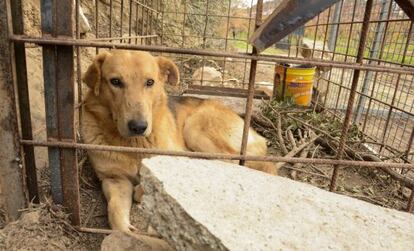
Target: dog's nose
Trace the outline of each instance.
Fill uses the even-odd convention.
[[[128,127],[131,133],[137,135],[142,135],[144,133],[148,126],[148,123],[146,121],[136,120],[130,120],[128,123]]]

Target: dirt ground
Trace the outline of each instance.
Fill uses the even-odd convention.
[[[68,222],[68,217],[63,212],[61,208],[51,203],[50,188],[50,171],[48,167],[47,152],[46,148],[36,148],[36,162],[38,169],[39,184],[41,193],[42,205],[24,210],[22,218],[18,221],[9,224],[0,230],[0,250],[99,250],[101,242],[105,235],[77,232]],[[338,193],[344,194],[379,205],[402,210],[406,205],[410,191],[381,171],[346,167],[341,169],[338,181]],[[109,228],[107,220],[106,205],[99,182],[86,158],[80,168],[81,212],[82,226],[94,228]],[[31,45],[26,48],[32,119],[35,140],[46,140],[44,105],[43,72],[42,66],[41,47]],[[327,190],[333,166],[323,166],[305,165],[295,170],[288,165],[281,172],[281,176],[312,184]],[[26,34],[36,36],[40,35],[40,14],[39,0],[26,0],[24,4],[25,26]],[[242,62],[233,62],[226,65],[227,76],[236,78],[243,82],[247,82],[249,66]],[[256,81],[273,82],[274,65],[269,64],[261,64],[258,68]],[[139,210],[138,204],[134,204],[131,213],[132,224],[139,229],[144,231],[148,225]],[[82,63],[82,70],[84,71],[95,55],[95,49],[91,48],[81,49]],[[239,109],[245,107],[245,100],[235,98],[225,100],[228,105]],[[314,158],[333,156],[322,149],[312,148],[310,152]],[[93,10],[92,1],[82,1],[87,17]],[[278,149],[272,148],[271,152],[278,155]],[[258,131],[265,134],[258,125],[254,125]],[[257,100],[256,112],[260,103]],[[84,158],[85,154],[83,152],[80,159]],[[106,23],[102,23],[102,27],[105,27]]]

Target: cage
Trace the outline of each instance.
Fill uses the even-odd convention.
[[[259,53],[247,42],[252,34],[282,1],[244,0],[184,0],[180,1],[138,0],[52,1],[17,0],[6,2],[11,15],[10,24],[13,28],[8,38],[13,47],[11,58],[15,68],[13,76],[15,81],[20,133],[16,139],[21,145],[28,197],[31,201],[39,202],[39,193],[45,193],[44,179],[52,180],[46,186],[56,203],[63,203],[71,213],[73,225],[86,227],[81,215],[86,199],[82,199],[80,187],[89,185],[80,172],[88,172],[82,167],[88,162],[84,150],[123,151],[214,159],[238,159],[242,165],[246,160],[261,160],[286,163],[287,175],[297,176],[296,172],[307,174],[300,180],[377,204],[412,212],[414,195],[413,151],[414,131],[414,51],[413,22],[394,0],[342,0],[328,8],[273,46]],[[273,88],[275,64],[313,64],[317,69],[312,109],[316,116],[329,118],[337,123],[334,137],[302,117],[291,116],[296,110],[286,114],[294,121],[312,129],[330,139],[323,147],[331,150],[334,154],[316,157],[309,153],[305,155],[272,155],[264,157],[246,155],[246,128],[240,154],[233,155],[193,152],[180,152],[112,146],[82,144],[78,129],[80,124],[82,97],[86,89],[81,82],[81,75],[96,54],[103,49],[143,50],[173,58],[180,70],[181,80],[179,87],[169,90],[173,95],[190,95],[213,96],[222,100],[232,97],[246,125],[263,126],[263,122],[252,109],[258,103],[272,104],[264,90]],[[348,149],[351,144],[362,145],[369,156]],[[361,183],[348,180],[362,175],[372,177]],[[374,179],[381,179],[382,188],[370,190]],[[267,128],[260,131],[269,138],[278,137]],[[350,131],[364,137],[355,139],[350,136]],[[344,179],[340,177],[346,170],[350,170]],[[313,176],[324,182],[313,182]]]

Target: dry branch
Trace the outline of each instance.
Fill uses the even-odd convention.
[[[409,179],[409,178],[402,175],[395,171],[390,168],[384,167],[378,167],[382,170],[388,174],[395,179],[401,182],[407,187],[411,189],[414,189],[414,180]],[[352,148],[348,148],[346,149],[345,150],[346,154],[352,158],[350,159],[357,159],[367,161],[379,162],[383,162],[380,158],[374,155],[370,154],[366,154],[356,153],[355,150],[351,149]],[[317,143],[332,150],[333,150],[333,148],[326,140],[319,138],[317,141]]]
[[[286,157],[293,157],[301,151],[306,147],[312,143],[318,138],[319,138],[319,135],[315,135],[308,141],[303,143],[296,148],[293,149],[285,155],[283,156]],[[276,163],[276,169],[278,169],[283,166],[286,162],[280,162]]]
[[[278,142],[280,146],[281,150],[284,155],[288,154],[288,151],[285,145],[285,143],[282,135],[281,122],[280,116],[278,116],[278,120],[277,127],[273,124],[271,120],[266,117],[262,115],[261,115],[263,119],[268,122],[266,123],[275,130],[277,135]]]

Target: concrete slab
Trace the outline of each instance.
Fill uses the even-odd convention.
[[[150,223],[176,250],[387,250],[414,250],[414,215],[380,207],[355,199],[325,191],[307,184],[297,182],[281,177],[270,176],[261,172],[219,161],[197,160],[180,157],[171,157],[162,156],[144,160],[141,172],[145,192],[142,205],[143,210],[150,219]]]

